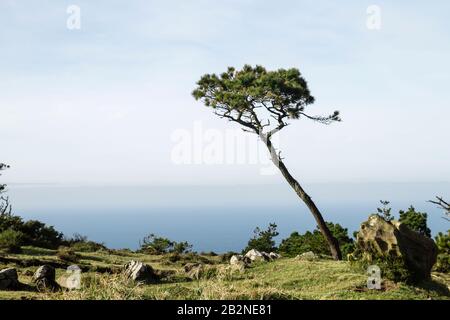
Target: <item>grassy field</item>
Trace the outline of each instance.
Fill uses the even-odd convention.
[[[291,258],[283,258],[272,262],[255,264],[244,270],[233,268],[218,256],[203,255],[203,256],[188,255],[175,262],[171,262],[168,256],[145,255],[126,251],[100,251],[92,253],[79,252],[80,258],[77,264],[82,268],[82,288],[78,290],[49,293],[40,293],[35,291],[32,284],[32,275],[39,265],[52,263],[57,269],[57,280],[64,285],[65,268],[71,264],[58,259],[54,250],[25,247],[22,254],[0,255],[0,268],[13,267],[18,270],[20,282],[31,285],[26,291],[0,291],[0,299],[450,299],[449,287],[450,283],[450,275],[434,273],[432,280],[413,286],[387,281],[383,282],[382,290],[367,290],[366,285],[367,276],[354,268],[347,262],[338,262],[330,260],[302,261]],[[121,267],[130,260],[139,260],[152,266],[161,276],[160,282],[153,284],[135,284],[125,280],[121,273]],[[205,272],[200,278],[192,280],[184,273],[183,266],[186,262],[200,262],[205,264]]]

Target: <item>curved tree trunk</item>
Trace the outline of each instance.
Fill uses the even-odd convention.
[[[273,163],[278,167],[282,174],[289,184],[300,198],[307,206],[314,217],[321,232],[325,238],[329,245],[332,255],[335,260],[341,260],[342,256],[338,242],[336,238],[332,234],[326,224],[319,210],[308,194],[304,190],[295,178],[291,175],[286,167],[280,158],[276,153],[276,151],[271,142],[270,137],[262,134],[261,138],[269,150],[271,157]]]

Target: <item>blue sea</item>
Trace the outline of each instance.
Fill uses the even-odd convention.
[[[178,241],[188,241],[194,245],[194,250],[222,252],[242,250],[251,236],[255,227],[265,228],[271,222],[277,223],[280,234],[278,241],[295,231],[303,232],[315,228],[315,221],[305,206],[287,185],[173,186],[75,186],[53,185],[28,185],[10,184],[8,192],[15,213],[27,219],[37,219],[53,226],[68,236],[79,233],[94,241],[103,242],[110,248],[138,248],[140,239],[148,234],[153,233]],[[449,229],[450,223],[442,219],[443,212],[427,201],[437,195],[450,198],[450,182],[440,183],[343,183],[309,184],[304,186],[318,206],[326,220],[339,223],[349,229],[350,234],[359,228],[360,223],[364,220],[380,206],[379,200],[390,200],[393,214],[398,215],[398,210],[405,209],[412,205],[419,211],[429,213],[428,223],[433,234]]]

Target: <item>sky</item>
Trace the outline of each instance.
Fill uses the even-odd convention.
[[[24,1],[0,0],[0,160],[12,166],[2,177],[2,182],[11,184],[148,185],[199,185],[262,184],[281,183],[281,177],[273,171],[263,149],[235,125],[218,118],[190,95],[197,80],[205,73],[220,73],[230,66],[241,67],[245,64],[262,65],[269,69],[294,67],[300,69],[317,101],[309,110],[313,114],[327,114],[336,109],[341,111],[343,122],[326,126],[304,120],[295,121],[281,132],[277,140],[286,164],[295,176],[308,183],[361,182],[450,182],[449,116],[450,48],[449,1],[397,1],[255,1],[251,0],[105,1]],[[223,149],[224,155],[245,154],[243,160],[229,163],[208,163],[205,155],[212,144]],[[71,4],[80,9],[80,29],[68,28],[67,21],[74,12],[66,13]],[[368,28],[367,21],[374,16],[366,11],[371,4],[380,9],[379,29]],[[176,151],[190,149],[191,163],[176,160]],[[233,134],[244,144],[243,148],[226,139]],[[258,152],[258,161],[253,161],[254,152]]]

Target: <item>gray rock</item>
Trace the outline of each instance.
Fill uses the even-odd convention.
[[[314,252],[310,251],[309,251],[307,252],[306,252],[296,256],[296,259],[300,260],[309,261],[314,261],[319,259],[319,258]]]
[[[272,260],[275,260],[281,258],[281,255],[277,253],[273,252],[271,252],[270,251],[269,256]]]
[[[254,261],[269,261],[270,259],[269,255],[267,253],[263,252],[261,252],[255,249],[252,249],[246,253],[245,256],[245,257],[249,259],[253,262]]]
[[[39,267],[36,271],[33,276],[33,281],[35,284],[38,291],[55,291],[60,289],[60,287],[56,281],[55,280],[55,270],[52,266],[48,265],[44,265]]]
[[[246,268],[251,262],[251,260],[247,257],[242,256],[244,255],[233,255],[230,259],[230,265],[234,265]]]
[[[0,290],[13,290],[18,288],[20,284],[18,280],[18,275],[16,269],[12,268],[8,268],[0,271]]]
[[[128,279],[138,282],[150,283],[159,280],[154,270],[151,266],[144,264],[141,262],[132,260],[124,266],[124,272]]]

